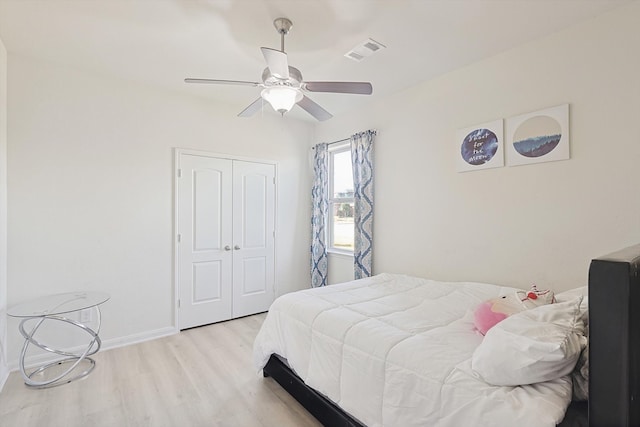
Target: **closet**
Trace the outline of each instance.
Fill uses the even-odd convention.
[[[177,321],[179,330],[267,311],[274,298],[275,256],[275,163],[219,157],[198,152],[179,150],[176,152],[175,211],[176,246],[175,259]]]

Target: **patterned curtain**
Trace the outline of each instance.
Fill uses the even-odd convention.
[[[372,272],[373,244],[373,210],[374,206],[373,187],[374,182],[373,171],[373,144],[376,134],[373,129],[352,135],[350,139],[354,185],[354,233],[354,278],[358,279],[371,276]]]
[[[326,286],[327,282],[328,267],[328,263],[326,241],[326,221],[328,213],[328,143],[322,143],[315,146],[314,161],[314,182],[312,190],[312,217],[311,221],[312,229],[311,256],[311,286],[314,287]]]

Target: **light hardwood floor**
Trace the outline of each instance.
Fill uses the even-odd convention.
[[[100,352],[93,356],[97,363],[95,370],[85,379],[49,389],[30,389],[25,386],[19,372],[12,372],[0,395],[0,427],[146,426],[153,427],[219,426],[240,427],[290,427],[321,426],[314,418],[270,378],[265,378],[253,367],[251,345],[266,315],[260,314],[185,331],[175,335],[139,344]]]

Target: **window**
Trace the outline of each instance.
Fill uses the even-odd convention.
[[[350,146],[348,143],[330,148],[329,153],[329,215],[328,222],[329,239],[328,251],[348,254],[352,254],[354,249],[354,191],[352,167]]]

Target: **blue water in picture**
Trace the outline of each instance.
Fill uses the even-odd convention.
[[[552,135],[546,135],[528,138],[518,141],[514,141],[513,145],[516,151],[522,155],[531,158],[541,157],[552,151],[559,143],[561,138],[561,134],[556,134]]]

